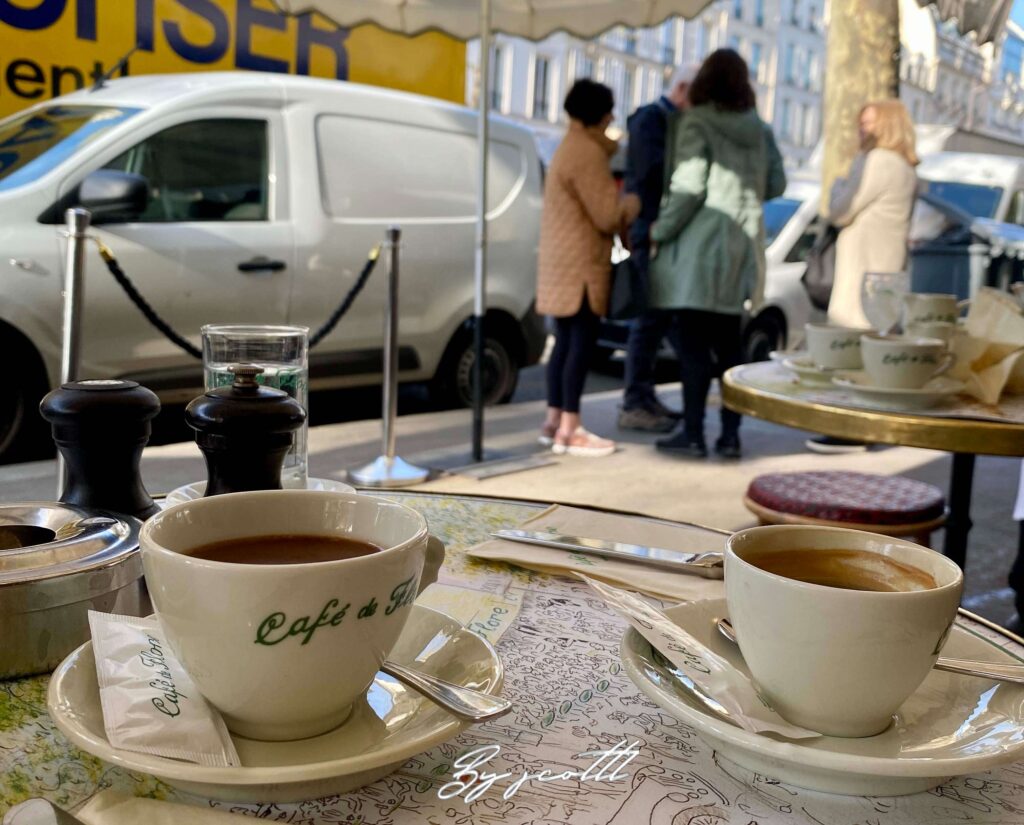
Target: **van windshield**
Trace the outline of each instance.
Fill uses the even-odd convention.
[[[994,218],[1003,193],[1003,187],[939,180],[926,182],[928,193],[948,202],[974,217],[983,218]]]
[[[15,115],[0,122],[0,191],[12,189],[34,180],[63,161],[86,144],[139,111],[133,108],[72,105],[55,105]]]

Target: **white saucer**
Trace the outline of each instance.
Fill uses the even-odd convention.
[[[204,496],[207,482],[201,481],[181,486],[167,494],[164,500],[164,507],[170,506],[198,499]],[[308,478],[306,489],[318,491],[349,492],[356,492],[355,488],[348,484],[330,479],[314,478]]]
[[[796,374],[801,383],[819,386],[827,386],[831,384],[831,380],[834,370],[825,369],[816,365],[808,355],[787,358],[782,361],[782,366]]]
[[[388,676],[379,673],[364,700],[358,703],[345,725],[319,737],[285,742],[263,742],[233,736],[243,767],[206,767],[173,759],[115,749],[109,744],[104,729],[91,641],[71,653],[52,675],[47,698],[48,708],[59,729],[79,748],[113,765],[154,776],[179,789],[206,798],[238,802],[294,802],[350,792],[392,772],[411,757],[452,738],[469,726]],[[460,685],[498,694],[503,681],[503,667],[494,649],[487,641],[442,612],[416,605],[390,658]]]
[[[836,374],[831,380],[834,385],[851,391],[876,405],[895,410],[921,410],[933,407],[950,397],[964,390],[964,383],[944,375],[931,379],[923,388],[891,388],[879,387],[871,384],[866,373],[862,371],[846,371]]]
[[[768,353],[770,361],[779,364],[781,364],[788,359],[795,358],[799,358],[807,355],[806,350],[774,350]]]
[[[861,739],[829,737],[796,741],[750,733],[712,714],[670,675],[666,660],[652,653],[652,646],[631,628],[622,640],[621,653],[627,674],[650,699],[690,726],[726,758],[751,771],[801,787],[838,794],[888,796],[926,791],[952,776],[981,773],[996,765],[1013,762],[1024,757],[1024,687],[935,671],[902,706],[889,730],[876,736]],[[724,598],[678,605],[665,611],[680,626],[743,672],[749,673],[737,647],[721,637],[712,620],[728,616]],[[998,662],[1022,661],[974,633],[955,625],[942,652],[948,656]]]

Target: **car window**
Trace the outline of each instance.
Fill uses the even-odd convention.
[[[785,259],[785,263],[805,263],[810,251],[817,239],[822,229],[822,220],[820,216],[815,216],[808,225],[805,230],[789,250]]]
[[[1003,193],[1003,187],[948,181],[927,181],[925,185],[928,193],[946,201],[975,217],[994,218]]]
[[[795,214],[801,205],[801,201],[790,198],[780,197],[765,202],[763,208],[765,231],[765,245],[770,246],[782,231],[786,224]]]
[[[13,116],[0,122],[0,191],[12,189],[37,179],[93,140],[139,111],[138,109],[117,107],[53,105]]]
[[[1017,189],[1013,194],[1010,202],[1006,221],[1020,225],[1024,225],[1024,190]]]
[[[141,222],[264,221],[268,219],[268,157],[267,122],[260,120],[234,119],[207,119],[180,124],[164,130],[137,144],[104,167],[144,175],[150,185],[150,196],[144,211],[137,220]]]

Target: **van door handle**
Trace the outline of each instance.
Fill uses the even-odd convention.
[[[286,262],[279,260],[273,260],[263,256],[257,256],[248,261],[242,262],[237,265],[237,269],[244,273],[254,273],[267,271],[272,272],[280,271],[286,269]]]

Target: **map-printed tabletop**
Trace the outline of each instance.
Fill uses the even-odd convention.
[[[499,720],[471,728],[454,740],[414,757],[393,774],[353,794],[289,805],[232,805],[191,798],[148,776],[112,768],[70,746],[45,711],[46,677],[0,682],[0,812],[28,797],[43,796],[70,810],[108,786],[126,793],[214,807],[271,821],[312,825],[488,824],[533,825],[746,825],[950,825],[964,823],[1007,825],[1024,823],[1024,762],[981,775],[957,778],[927,793],[893,798],[838,797],[797,789],[750,772],[720,757],[691,729],[648,701],[624,674],[617,650],[626,626],[582,583],[468,559],[462,552],[496,529],[512,527],[538,511],[534,505],[458,497],[401,494],[396,498],[424,513],[433,532],[448,544],[448,559],[440,581],[423,594],[427,605],[446,610],[495,643],[506,668],[504,694],[515,702],[515,710]],[[525,781],[514,795],[505,793],[521,773],[580,771],[593,761],[580,755],[610,749],[626,739],[639,752],[616,782]],[[463,795],[440,799],[438,791],[452,781],[453,762],[467,752],[485,746],[499,747],[487,768],[511,774],[468,802]]]

